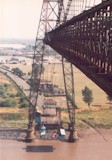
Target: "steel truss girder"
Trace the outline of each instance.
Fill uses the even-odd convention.
[[[98,85],[108,94],[112,97],[112,1],[108,0],[108,1],[104,2],[93,8],[73,18],[69,21],[49,33],[49,40],[48,44],[54,49],[66,58],[72,63],[74,64],[81,70]]]

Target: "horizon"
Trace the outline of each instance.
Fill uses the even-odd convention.
[[[22,38],[3,38],[5,39],[0,39],[0,45],[7,44],[30,44],[34,46],[35,46],[35,39],[30,39],[24,38],[26,39]],[[3,48],[7,48],[8,47],[3,47],[2,45]],[[0,48],[1,48],[2,47],[0,47]]]
[[[37,38],[21,38],[17,37],[13,38],[9,37],[10,38],[0,38],[0,42],[2,39],[2,41],[9,40],[35,40]]]

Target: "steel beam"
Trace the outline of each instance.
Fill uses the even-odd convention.
[[[108,0],[108,1],[104,2],[93,8],[87,11],[86,11],[70,20],[56,29],[48,33],[49,39],[47,42],[49,45],[64,57],[77,67],[100,87],[109,95],[112,97],[112,1]]]

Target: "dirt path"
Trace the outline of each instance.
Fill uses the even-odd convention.
[[[88,125],[89,129],[81,131],[79,133],[80,140],[84,141],[93,142],[104,142],[109,143],[111,142],[112,144],[112,129],[102,129],[97,127],[93,124],[87,121],[82,119],[82,122],[87,125]]]

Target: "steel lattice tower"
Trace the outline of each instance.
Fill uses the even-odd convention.
[[[39,89],[41,77],[42,68],[43,64],[43,58],[45,50],[45,45],[44,43],[47,32],[49,32],[53,30],[53,29],[57,27],[62,23],[67,21],[68,20],[67,16],[70,14],[71,8],[72,7],[73,9],[73,2],[76,0],[69,0],[68,3],[67,8],[65,13],[64,11],[63,0],[43,0],[42,8],[41,13],[36,39],[35,46],[33,61],[32,67],[31,82],[30,93],[29,112],[29,119],[28,130],[26,140],[28,141],[32,141],[35,137],[35,117],[37,102],[39,95]],[[75,110],[74,87],[73,68],[72,64],[62,57],[62,65],[63,69],[64,81],[66,96],[68,110],[70,123],[69,126],[70,132],[69,141],[74,141],[75,120]]]
[[[68,127],[69,125],[69,133],[70,133],[68,141],[70,142],[74,142],[75,138],[74,136],[75,128],[75,107],[76,109],[75,101],[74,84],[73,67],[72,63],[70,63],[67,59],[69,58],[64,58],[64,56],[62,56],[62,65],[63,71],[64,83],[66,98],[66,102],[68,110],[69,120]],[[73,8],[74,1],[77,2],[74,0],[69,0],[68,2],[66,11],[64,15],[63,22],[66,22],[68,19],[68,15],[69,17],[72,16],[72,17],[75,15],[73,14],[69,16],[69,12],[71,11],[71,7]],[[55,35],[52,35],[52,31],[50,32],[49,33],[50,36],[46,36],[46,41],[45,43],[49,45],[50,45],[51,40],[53,42],[55,39]]]
[[[75,128],[75,111],[76,107],[75,102],[74,82],[73,67],[72,63],[69,62],[66,58],[62,57],[62,64],[64,81],[66,97],[67,107],[68,107],[69,121],[70,121],[69,126],[70,135],[69,136],[69,142],[74,142],[75,138],[74,136]],[[80,13],[83,5],[84,0],[68,0],[67,8],[66,9],[64,18],[64,22],[65,22],[75,16]]]
[[[63,0],[43,0],[43,2],[42,6],[40,19],[39,23],[38,28],[35,45],[33,60],[32,68],[31,81],[30,94],[29,111],[29,117],[28,130],[27,134],[26,141],[30,141],[34,140],[35,136],[35,117],[37,102],[38,99],[40,82],[42,69],[43,63],[43,58],[45,50],[45,45],[43,41],[44,37],[45,37],[45,33],[49,32],[50,31],[56,27],[61,22],[60,20],[62,15],[63,5]],[[38,72],[37,70],[38,67]]]
[[[73,67],[72,63],[70,63],[67,59],[62,56],[62,64],[63,72],[64,82],[66,97],[66,101],[68,110],[69,118],[69,129],[70,133],[69,138],[69,142],[74,142],[74,138],[75,124],[75,99],[74,86],[74,82]],[[73,9],[73,4],[74,0],[69,0],[67,6],[66,11],[64,17],[64,22],[66,22],[71,16],[73,17],[74,15],[69,15],[71,10],[72,7]],[[73,12],[71,13],[73,14]]]

